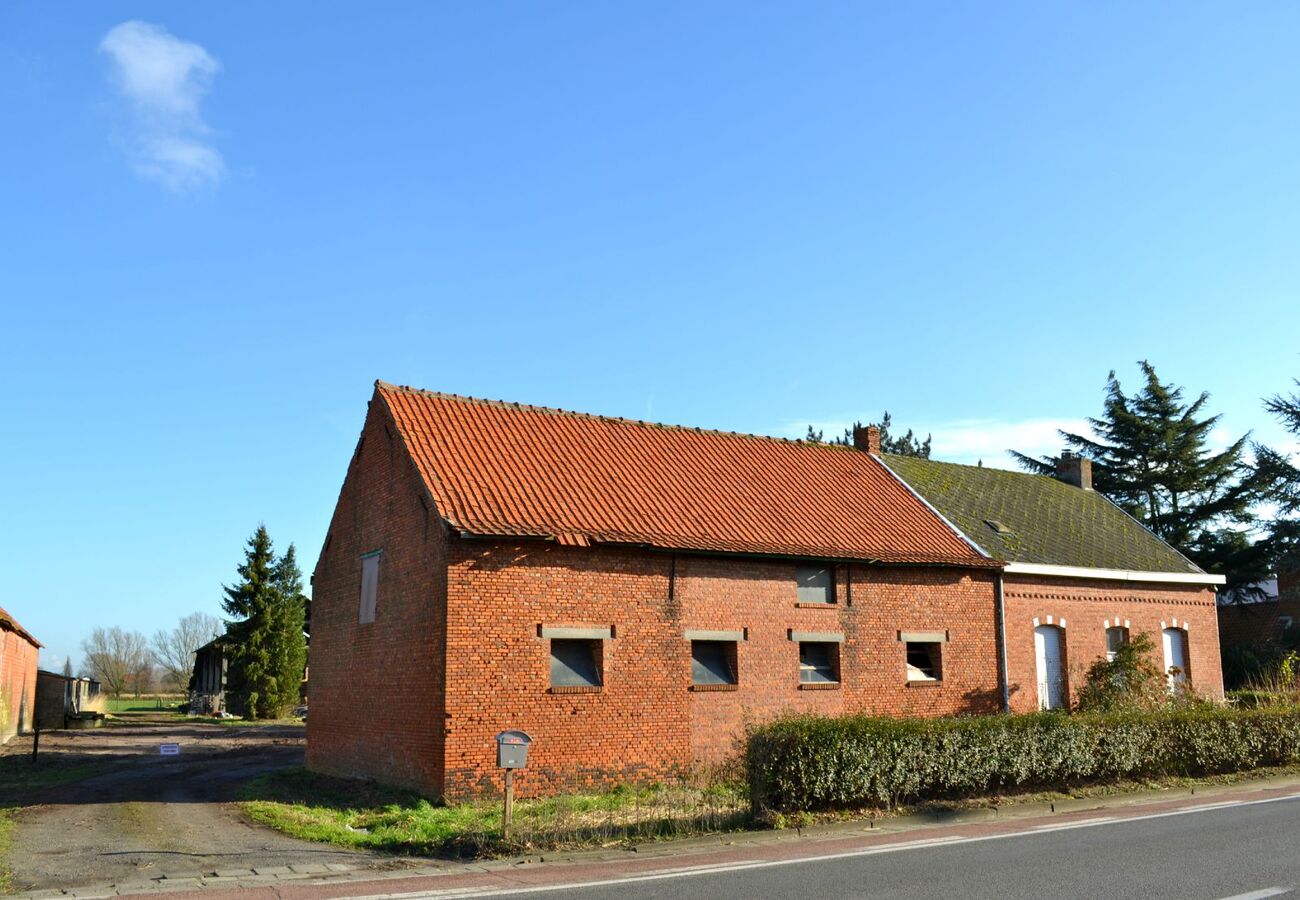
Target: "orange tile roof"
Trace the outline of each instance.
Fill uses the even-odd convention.
[[[38,641],[29,633],[6,611],[0,606],[0,627],[13,631],[20,636],[36,647],[40,649],[43,645]]]
[[[578,547],[600,542],[672,549],[982,567],[999,565],[976,552],[878,461],[865,452],[820,444],[645,423],[430,392],[376,382],[376,396],[386,405],[437,507],[437,512],[458,531],[471,535],[544,537]]]

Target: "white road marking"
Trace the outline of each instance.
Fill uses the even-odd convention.
[[[752,860],[734,863],[711,864],[602,879],[520,887],[472,887],[410,892],[348,896],[346,900],[451,900],[455,898],[487,896],[508,896],[559,891],[569,891],[639,882],[691,877],[791,865],[823,862],[941,846],[984,842],[1019,837],[1034,837],[1053,832],[1159,819],[1232,808],[1242,808],[1300,799],[1299,793],[1253,801],[1225,801],[1136,816],[1101,817],[1031,828],[1013,832],[967,837],[953,836],[889,843],[858,850],[778,860]],[[1290,888],[1268,888],[1222,900],[1258,900],[1287,893]]]

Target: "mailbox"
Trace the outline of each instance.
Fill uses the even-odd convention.
[[[512,730],[499,733],[496,737],[498,748],[498,766],[507,769],[521,769],[526,767],[529,746],[532,740],[527,734],[521,731]]]

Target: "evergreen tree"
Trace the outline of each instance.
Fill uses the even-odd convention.
[[[227,706],[249,718],[273,717],[268,705],[275,690],[267,682],[274,679],[272,656],[275,611],[277,604],[276,567],[271,539],[263,524],[248,541],[244,563],[236,569],[241,579],[236,585],[224,587],[223,611],[230,617],[223,649],[228,662],[227,683]]]
[[[272,661],[275,677],[273,706],[278,718],[300,703],[301,679],[305,671],[307,650],[304,631],[307,600],[303,588],[302,573],[296,561],[296,549],[291,543],[285,554],[278,562],[275,569],[276,599]]]
[[[1259,475],[1267,486],[1267,499],[1276,506],[1265,543],[1270,560],[1275,564],[1294,565],[1300,555],[1300,468],[1285,454],[1256,443],[1254,448]],[[1274,415],[1290,434],[1300,437],[1300,391],[1287,395],[1275,395],[1265,401],[1265,409]],[[1296,387],[1300,389],[1300,380],[1296,380]]]
[[[1113,370],[1108,377],[1102,416],[1088,420],[1096,437],[1059,432],[1069,448],[1093,461],[1093,487],[1207,570],[1227,575],[1230,589],[1259,580],[1267,571],[1260,551],[1244,531],[1254,522],[1252,508],[1260,495],[1261,478],[1244,457],[1250,434],[1243,435],[1220,453],[1209,450],[1206,439],[1221,417],[1203,413],[1210,396],[1203,392],[1191,404],[1183,400],[1183,388],[1161,381],[1149,361],[1140,361],[1145,384],[1134,395],[1125,394]],[[1023,468],[1046,475],[1055,473],[1057,457],[1036,458],[1010,450]]]
[[[239,583],[225,587],[224,609],[229,617],[224,651],[228,660],[227,702],[230,707],[249,718],[278,718],[297,704],[305,662],[305,645],[303,630],[306,599],[293,545],[279,560],[275,558],[272,542],[264,525],[260,526],[248,542],[244,564],[238,567]]]
[[[926,458],[930,458],[932,437],[928,434],[924,442],[920,441],[909,428],[905,435],[895,437],[891,432],[892,419],[889,412],[885,411],[878,426],[881,433],[881,449],[883,453]],[[853,427],[846,428],[843,435],[832,439],[829,443],[851,447],[854,429],[863,427],[860,422],[855,422]],[[812,442],[825,442],[824,431],[815,429],[809,424],[805,440]]]

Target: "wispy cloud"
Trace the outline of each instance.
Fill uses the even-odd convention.
[[[1092,433],[1085,419],[1059,419],[1043,418],[1012,421],[988,419],[966,419],[937,423],[932,427],[923,423],[900,423],[904,432],[911,426],[922,440],[928,434],[932,435],[932,456],[939,460],[972,464],[982,461],[984,465],[997,468],[1015,468],[1015,464],[1006,451],[1013,449],[1031,456],[1055,455],[1065,446],[1059,431],[1088,435]],[[824,431],[827,438],[838,437],[855,421],[874,421],[871,415],[837,417],[811,423],[814,429]],[[793,438],[804,438],[809,422],[787,422],[778,430],[781,435]]]
[[[225,171],[224,159],[211,142],[210,130],[203,118],[200,106],[221,66],[201,45],[177,38],[160,25],[134,20],[115,25],[103,38],[98,49],[110,59],[112,83],[129,107],[127,147],[135,173],[177,192],[219,182]]]

